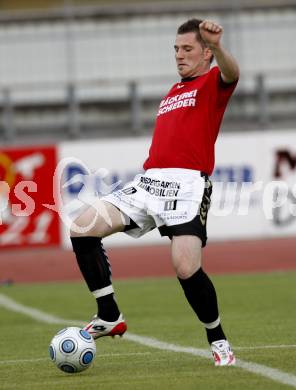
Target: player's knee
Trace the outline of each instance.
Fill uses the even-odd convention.
[[[70,231],[70,237],[84,237],[91,236],[95,236],[97,235],[93,234],[91,229],[85,229],[85,227],[76,222],[74,222],[71,224]]]
[[[200,267],[200,264],[196,262],[184,261],[185,260],[175,263],[175,270],[178,277],[178,278],[183,279],[187,279],[191,277]]]
[[[100,237],[100,233],[98,230],[98,226],[100,226],[85,215],[80,216],[80,217],[73,221],[70,227],[70,236],[72,237],[76,237],[93,236]]]
[[[173,265],[175,269],[177,276],[182,279],[186,279],[192,276],[201,266],[201,251],[199,246],[195,245],[190,245],[189,241],[179,239],[173,242],[172,259]]]

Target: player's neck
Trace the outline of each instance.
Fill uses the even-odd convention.
[[[195,79],[208,73],[210,69],[206,69],[208,70],[193,73],[192,75],[189,75],[181,78],[181,80],[182,82],[191,81]]]
[[[193,72],[195,73],[190,76],[192,77],[198,77],[208,73],[210,69],[210,67],[205,67],[207,68],[202,68],[195,71],[197,72]]]

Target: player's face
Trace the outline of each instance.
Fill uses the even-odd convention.
[[[208,65],[208,61],[206,61],[206,57],[205,50],[197,40],[194,32],[191,32],[183,34],[177,34],[175,44],[174,46],[175,50],[175,57],[178,71],[179,75],[183,78],[190,77],[194,77],[203,74],[207,69]]]

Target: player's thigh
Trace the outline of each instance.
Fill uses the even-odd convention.
[[[75,220],[71,227],[71,237],[80,236],[91,236],[104,237],[117,232],[123,231],[125,227],[125,221],[124,217],[119,209],[112,204],[99,199],[91,206],[81,215]]]
[[[202,242],[200,238],[196,236],[192,235],[182,235],[178,236],[173,236],[171,244],[171,257],[173,266],[179,278],[188,278],[194,274],[202,265]]]

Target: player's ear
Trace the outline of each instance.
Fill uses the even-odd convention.
[[[213,54],[210,48],[206,47],[204,49],[204,59],[210,62],[213,55]]]

